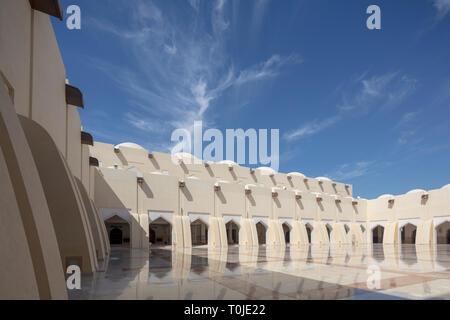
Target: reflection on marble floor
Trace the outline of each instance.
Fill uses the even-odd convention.
[[[276,248],[256,247],[252,248],[232,247],[227,249],[202,247],[172,251],[172,248],[160,248],[147,251],[124,248],[113,248],[109,260],[104,262],[103,271],[82,278],[82,290],[68,292],[71,299],[175,299],[181,300],[218,299],[262,299],[266,300],[279,299],[450,299],[450,245],[426,246],[404,245],[400,246],[388,245],[375,245],[363,247],[340,246],[315,246]],[[367,284],[369,275],[368,268],[379,267],[380,273],[379,288],[370,290]]]

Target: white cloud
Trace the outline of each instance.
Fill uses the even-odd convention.
[[[385,74],[377,75],[367,78],[358,79],[356,85],[360,88],[349,95],[343,94],[342,102],[337,106],[343,112],[357,110],[367,112],[371,107],[385,108],[394,107],[401,103],[404,99],[414,92],[417,82],[418,81],[405,75],[397,73],[387,73]]]
[[[408,143],[409,139],[415,135],[416,131],[414,130],[405,130],[407,131],[402,131],[399,138],[398,138],[397,142],[402,145]]]
[[[192,8],[193,8],[197,11],[199,10],[200,0],[188,0],[188,1]]]
[[[129,112],[125,114],[125,120],[134,127],[143,131],[148,132],[157,133],[166,132],[168,128],[166,124],[160,121],[150,118],[143,118],[133,113]]]
[[[231,58],[227,53],[227,33],[231,23],[227,16],[228,0],[223,0],[207,1],[201,10],[209,10],[209,18],[212,28],[212,33],[207,23],[203,23],[204,14],[193,14],[188,21],[181,22],[176,16],[168,16],[151,1],[137,1],[137,6],[130,12],[121,12],[123,19],[127,19],[127,29],[122,29],[110,22],[104,21],[93,21],[91,25],[120,39],[130,55],[129,63],[121,65],[112,65],[102,61],[92,61],[93,65],[111,77],[121,89],[128,93],[131,106],[137,106],[140,110],[131,110],[135,116],[153,121],[147,121],[140,119],[130,119],[130,114],[124,119],[141,130],[150,130],[150,126],[164,123],[169,129],[184,128],[191,130],[194,121],[202,120],[205,126],[213,124],[208,112],[217,100],[228,90],[254,82],[273,78],[279,75],[281,68],[288,64],[299,63],[300,59],[295,55],[284,57],[274,54],[258,64],[242,68],[236,68]],[[195,9],[200,9],[199,2],[191,0],[189,4]],[[166,135],[161,135],[158,139],[171,139]]]
[[[405,75],[401,75],[398,73],[389,73],[367,77],[367,72],[353,80],[352,87],[348,90],[342,89],[342,102],[337,105],[337,110],[336,115],[320,120],[315,120],[305,124],[283,136],[285,140],[292,141],[316,134],[332,126],[343,119],[349,114],[358,111],[366,113],[376,106],[380,109],[391,108],[399,104],[415,90],[417,81]]]
[[[399,121],[396,126],[396,128],[404,126],[410,123],[415,120],[420,112],[421,111],[415,111],[411,112],[408,112],[404,114],[403,115]]]
[[[332,180],[337,181],[343,181],[352,179],[363,176],[368,174],[371,167],[374,163],[367,161],[361,161],[361,162],[345,164],[341,165],[332,175],[328,175]]]
[[[292,55],[284,58],[274,54],[271,58],[257,66],[252,67],[248,69],[241,71],[235,82],[236,85],[241,85],[249,82],[262,80],[268,78],[277,76],[279,72],[281,67],[286,64],[295,63],[301,63],[301,59],[296,55]]]
[[[440,19],[443,18],[450,12],[450,0],[434,0],[434,6],[437,11],[439,20]]]
[[[177,53],[177,49],[175,45],[171,45],[165,44],[164,47],[165,52],[170,55],[173,55]]]
[[[330,117],[320,121],[315,120],[315,121],[308,123],[303,125],[297,129],[286,134],[284,138],[289,141],[297,140],[302,138],[316,134],[335,124],[340,120],[340,116],[333,116],[335,117]]]
[[[263,21],[264,16],[270,1],[271,0],[254,0],[254,5],[252,23],[252,29],[253,33],[257,33],[259,30]]]

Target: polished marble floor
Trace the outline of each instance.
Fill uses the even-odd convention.
[[[303,247],[271,248],[261,247],[249,248],[231,247],[227,249],[200,247],[189,249],[153,248],[148,251],[114,247],[108,260],[102,262],[102,270],[92,275],[82,277],[82,289],[68,292],[70,299],[156,299],[197,300],[201,299],[226,300],[235,299],[239,300],[308,299],[318,300],[353,299],[377,300],[394,299],[450,299],[450,245],[426,246],[404,245],[400,246],[388,245],[375,245],[362,247],[307,246]]]

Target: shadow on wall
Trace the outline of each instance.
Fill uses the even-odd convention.
[[[95,183],[95,190],[94,195],[97,208],[103,208],[116,209],[119,211],[125,211],[129,212],[129,208],[126,207],[113,190],[102,175],[100,170],[95,170],[95,175],[94,179]],[[139,241],[144,241],[146,238],[147,244],[143,243],[140,244],[140,247],[145,248],[148,246],[148,236],[147,231],[143,229],[139,222],[130,214],[130,222],[126,221],[129,225],[130,235],[130,245],[133,246],[132,239],[139,239]],[[106,227],[108,232],[108,236],[110,244],[114,245],[116,240],[111,238],[111,233],[112,229],[107,227],[114,226],[107,223],[102,216],[102,220]],[[147,196],[150,195],[154,196],[147,184],[147,190],[143,189]],[[137,238],[134,233],[138,234]],[[101,195],[101,199],[99,199],[99,195]]]
[[[226,198],[224,194],[221,190],[220,190],[216,192],[217,195],[222,204],[227,204],[227,202]]]
[[[117,157],[118,157],[122,164],[122,166],[128,166],[128,162],[124,156],[121,152],[117,152],[119,153],[116,153]]]
[[[154,194],[151,189],[149,185],[147,184],[145,180],[144,180],[142,184],[141,182],[141,188],[145,194],[147,198],[152,199],[154,198]]]
[[[190,192],[186,186],[182,188],[181,189],[181,190],[186,198],[187,201],[192,202],[193,200],[192,194]]]

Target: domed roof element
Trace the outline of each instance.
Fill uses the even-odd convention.
[[[292,172],[287,175],[289,176],[294,176],[303,177],[301,178],[307,177],[303,174],[298,172]]]
[[[184,153],[177,153],[172,155],[172,157],[173,159],[185,162],[188,164],[192,164],[197,161],[200,162],[200,160],[193,155],[188,153]]]
[[[422,193],[426,193],[426,191],[421,189],[415,189],[410,191],[406,194]]]
[[[256,169],[263,175],[275,175],[277,172],[273,169],[269,167],[260,167]]]
[[[122,143],[115,146],[115,148],[125,147],[126,148],[135,149],[139,149],[144,150],[146,149],[141,146],[137,144],[129,142],[125,142],[127,143]]]
[[[239,165],[235,162],[230,160],[226,160],[218,162],[220,164],[224,164],[230,166],[237,166]]]

